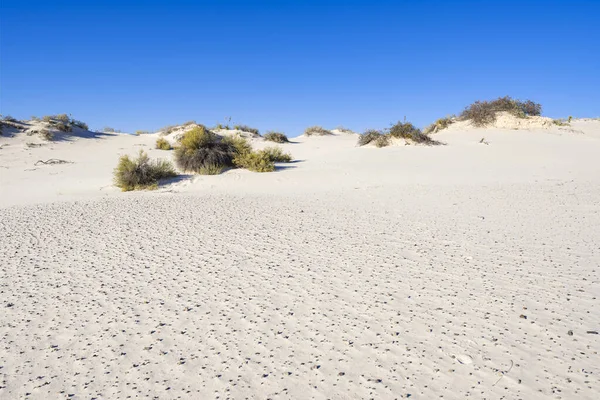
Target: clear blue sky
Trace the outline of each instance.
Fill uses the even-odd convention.
[[[110,126],[124,131],[149,130],[193,119],[211,126],[227,117],[263,130],[276,129],[295,137],[307,126],[316,124],[331,128],[340,124],[356,130],[385,127],[405,117],[420,127],[443,115],[457,113],[474,100],[509,95],[543,103],[545,116],[600,116],[600,1],[310,1],[181,1],[121,1],[105,0],[53,1],[1,0],[0,113],[20,118],[66,112],[96,128]]]

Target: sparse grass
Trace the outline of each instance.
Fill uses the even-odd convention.
[[[224,125],[220,123],[218,123],[215,127],[214,129],[217,130],[229,130],[231,129],[229,125]]]
[[[104,127],[103,130],[103,132],[108,133],[115,133],[115,129],[111,127]]]
[[[170,142],[163,138],[159,138],[156,142],[156,149],[165,150],[171,150],[172,148]]]
[[[320,126],[312,126],[305,129],[304,134],[306,136],[321,136],[330,135],[334,134],[331,131],[327,130]]]
[[[358,146],[364,146],[372,142],[374,142],[384,135],[382,132],[374,129],[369,129],[359,136],[358,141]]]
[[[353,131],[340,125],[341,126],[336,127],[335,129],[339,131],[339,132],[346,133],[354,133]]]
[[[144,130],[137,130],[133,133],[137,136],[144,135],[144,134],[148,134],[151,132]]]
[[[474,126],[481,127],[488,125],[494,122],[499,112],[508,112],[517,117],[522,118],[529,116],[537,116],[541,115],[542,107],[541,105],[530,100],[521,101],[513,99],[509,96],[505,96],[491,101],[477,101],[465,108],[459,117],[463,120],[470,120]]]
[[[281,143],[290,142],[285,134],[279,132],[269,131],[263,136],[264,140],[279,143]]]
[[[196,125],[197,125],[197,122],[194,120],[189,120],[191,121],[187,121],[182,124],[183,126]]]
[[[282,162],[286,163],[292,161],[292,156],[288,153],[284,153],[282,149],[279,147],[267,147],[262,150],[262,152],[263,152],[267,155],[272,162]]]
[[[552,121],[554,125],[561,126],[566,126],[570,125],[563,119],[553,119]]]
[[[445,129],[454,122],[454,116],[450,116],[442,118],[441,118],[437,120],[433,123],[425,128],[423,131],[423,133],[428,135],[434,133],[436,133],[444,129]]]
[[[44,140],[48,141],[52,141],[54,138],[54,134],[50,131],[46,129],[41,129],[43,130],[39,131],[39,136]]]
[[[203,175],[218,175],[226,168],[221,165],[208,165],[206,166],[200,167],[197,171],[198,174]]]
[[[146,153],[140,150],[138,158],[131,158],[126,155],[121,157],[117,166],[114,171],[114,181],[115,185],[125,191],[157,188],[160,179],[177,176],[177,175],[171,163],[165,160],[150,160]]]
[[[246,125],[235,125],[234,128],[236,130],[242,131],[244,132],[248,132],[256,135],[260,135],[259,130],[255,128],[250,127]]]
[[[235,149],[233,145],[224,141],[219,140],[217,136],[203,126],[199,126],[192,129],[184,134],[180,141],[180,145],[175,151],[175,159],[178,167],[185,171],[192,171],[198,173],[202,173],[208,171],[214,171],[218,167],[222,169],[233,165],[233,157],[235,153]]]

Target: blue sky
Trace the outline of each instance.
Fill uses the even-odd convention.
[[[283,1],[126,1],[48,1],[2,0],[0,19],[0,113],[20,118],[66,112],[96,128],[110,126],[124,131],[151,130],[192,119],[210,126],[230,116],[234,122],[252,125],[263,131],[274,129],[296,136],[307,126],[316,124],[331,128],[341,125],[360,131],[369,128],[382,128],[405,117],[420,127],[439,117],[459,112],[472,101],[507,95],[543,103],[545,116],[600,117],[600,1]]]

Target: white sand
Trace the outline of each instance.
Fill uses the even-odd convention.
[[[600,329],[600,121],[584,120],[572,123],[572,129],[504,130],[455,126],[434,136],[449,145],[437,147],[405,146],[379,149],[355,147],[355,134],[305,138],[283,146],[299,161],[268,175],[233,169],[220,176],[183,177],[150,193],[122,193],[110,185],[119,154],[135,154],[141,147],[155,157],[170,157],[171,153],[152,149],[158,135],[114,135],[66,140],[29,149],[25,143],[42,141],[22,135],[0,140],[0,399],[248,398],[331,399],[445,398],[450,399],[597,399],[600,395],[600,335],[586,332]],[[66,159],[73,164],[33,166],[37,160]],[[253,140],[257,147],[272,145]]]

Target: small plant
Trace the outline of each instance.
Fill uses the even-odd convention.
[[[134,134],[137,136],[144,135],[144,134],[148,134],[151,132],[144,130],[136,130]]]
[[[272,162],[282,162],[286,163],[292,161],[292,156],[288,153],[284,153],[282,149],[279,147],[267,147],[262,150],[268,157]]]
[[[39,131],[39,136],[44,140],[48,141],[52,141],[54,138],[54,134],[50,131],[46,129],[41,129],[43,130]]]
[[[6,116],[2,118],[4,119],[3,120],[7,122],[18,122],[17,119],[11,116]]]
[[[353,131],[340,125],[341,126],[336,127],[335,129],[340,132],[345,133],[349,133],[347,134],[353,133]]]
[[[424,134],[427,134],[436,133],[444,129],[445,129],[454,122],[454,121],[453,117],[445,117],[437,120],[432,124],[426,127],[423,131]]]
[[[35,122],[39,122],[42,120],[39,117],[35,116],[31,116],[30,120]]]
[[[103,132],[108,133],[115,133],[115,129],[111,127],[104,127],[103,130]]]
[[[88,125],[84,122],[77,120],[72,120],[71,122],[73,126],[77,127],[84,130],[88,131],[89,129]]]
[[[141,150],[137,159],[132,159],[126,155],[121,157],[117,166],[114,171],[114,181],[115,185],[125,191],[156,188],[160,179],[172,177],[177,175],[171,163],[165,160],[150,160],[148,156],[144,151]]]
[[[306,136],[321,136],[330,135],[334,134],[331,131],[327,130],[320,126],[312,126],[305,129],[304,134]]]
[[[389,133],[390,136],[396,138],[402,138],[406,140],[410,140],[416,143],[430,145],[437,145],[442,144],[434,140],[417,128],[410,122],[399,122],[391,126]]]
[[[224,141],[219,140],[217,136],[203,126],[198,126],[185,133],[180,140],[180,145],[175,151],[175,159],[178,167],[185,171],[191,171],[201,173],[208,171],[214,171],[217,167],[224,168],[233,165],[233,158],[235,153],[235,149],[233,145]]]
[[[389,145],[390,144],[390,140],[388,135],[382,135],[378,137],[377,137],[374,142],[376,147],[379,148],[385,147]]]
[[[562,119],[554,119],[552,120],[553,124],[554,124],[558,126],[566,126],[569,124]]]
[[[248,132],[253,134],[258,135],[260,134],[258,129],[250,127],[246,125],[236,125],[235,124],[234,129],[237,130],[244,132]]]
[[[569,115],[568,120],[569,125],[572,121],[573,117],[571,116],[570,117]]]
[[[232,159],[234,166],[242,167],[243,159],[246,154],[252,152],[252,147],[248,141],[248,140],[240,136],[230,136],[223,139],[223,142],[227,144],[231,147],[233,157]]]
[[[279,132],[269,131],[263,136],[264,140],[279,143],[281,143],[290,142],[285,134]]]
[[[484,137],[483,136],[479,142],[481,144],[489,145],[489,142],[486,141]]]
[[[65,132],[65,133],[72,132],[72,126],[68,124],[66,124],[62,122],[56,122],[52,124],[58,131]]]
[[[43,116],[42,120],[44,121],[42,122],[46,122],[48,123],[52,122],[52,116],[48,115],[44,116]]]
[[[372,142],[374,142],[384,135],[382,132],[374,129],[368,129],[362,134],[358,137],[358,146],[364,146]]]
[[[171,144],[167,140],[163,138],[159,138],[156,142],[156,149],[165,150],[171,150],[172,148]]]
[[[69,124],[70,123],[70,119],[68,115],[66,114],[58,114],[52,117],[54,120],[59,121],[65,124]]]
[[[184,126],[197,125],[196,121],[194,120],[189,120],[191,121],[187,121],[182,124]]]

